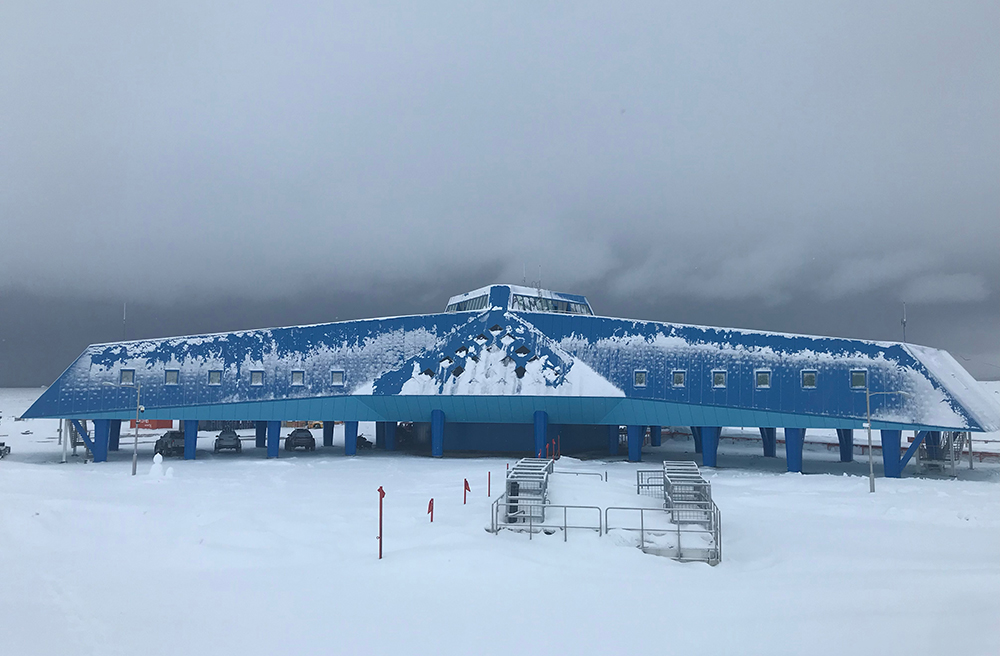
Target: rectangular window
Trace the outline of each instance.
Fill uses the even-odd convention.
[[[647,381],[647,371],[643,370],[634,370],[634,387],[641,388],[646,387]]]
[[[331,382],[333,386],[343,386],[345,379],[345,375],[343,370],[333,370],[331,377]]]
[[[120,385],[125,385],[130,386],[135,384],[134,370],[130,369],[121,369],[120,372]]]
[[[863,389],[867,388],[867,374],[866,370],[852,370],[850,373],[850,384],[852,389]]]
[[[179,370],[167,369],[169,370],[165,370],[164,385],[177,385],[179,382]]]
[[[817,371],[813,370],[803,370],[801,373],[801,384],[803,389],[815,389],[817,386]]]
[[[674,370],[672,373],[672,387],[685,387],[685,378],[686,372],[683,370]]]
[[[212,370],[208,372],[208,385],[212,386],[216,386],[221,385],[222,379],[222,370]]]
[[[755,373],[756,387],[762,389],[771,388],[771,370],[757,370]]]
[[[291,386],[304,386],[304,371],[292,371],[291,378]]]
[[[716,370],[712,372],[712,382],[713,388],[725,388],[727,381],[727,372],[724,370]]]
[[[251,386],[262,386],[264,383],[264,371],[260,370],[251,371],[251,380],[250,382]]]

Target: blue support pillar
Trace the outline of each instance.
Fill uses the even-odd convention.
[[[183,420],[184,446],[184,459],[188,460],[195,459],[196,455],[197,440],[198,424],[198,420]]]
[[[547,412],[539,410],[534,412],[534,437],[535,457],[543,459],[546,455],[546,449],[548,418]]]
[[[627,431],[628,460],[631,462],[637,462],[641,461],[641,451],[642,439],[641,426],[633,425],[628,425]]]
[[[257,421],[255,424],[255,447],[260,448],[266,448],[267,426],[267,421]]]
[[[110,420],[109,443],[109,451],[118,451],[120,447],[121,420]]]
[[[619,433],[620,429],[618,425],[612,425],[608,427],[609,429],[609,454],[613,456],[617,456],[619,447]]]
[[[431,414],[431,453],[433,457],[443,457],[443,452],[444,432],[445,416],[443,411],[439,409],[434,409]]]
[[[388,451],[394,451],[396,448],[396,433],[397,423],[393,421],[394,422],[386,422],[385,427],[385,449]]]
[[[702,449],[702,458],[703,466],[710,467],[717,467],[717,453],[720,435],[721,435],[721,427],[712,427],[705,426],[698,427]]]
[[[94,458],[94,462],[102,462],[107,461],[110,425],[110,421],[105,419],[94,420],[94,432],[92,454]]]
[[[656,447],[661,446],[662,440],[662,426],[651,426],[650,429],[651,446]]]
[[[385,434],[385,422],[376,422],[375,427],[375,443],[374,448],[379,449],[384,448]]]
[[[358,421],[344,421],[345,447],[345,455],[351,456],[356,455],[357,449],[358,425]]]
[[[333,447],[333,435],[335,422],[331,421],[323,421],[323,447]]]
[[[840,462],[852,462],[854,449],[854,429],[837,429],[838,438],[840,450]]]
[[[760,427],[759,429],[763,444],[763,453],[764,457],[776,457],[776,428],[768,427]]]
[[[888,478],[899,478],[901,475],[901,456],[900,452],[901,444],[901,430],[880,430],[880,437],[884,472],[884,476]]]
[[[281,421],[266,421],[266,438],[267,458],[277,458],[279,453]]]
[[[784,431],[787,471],[792,472],[802,472],[804,438],[806,430],[801,428],[785,428]]]
[[[700,427],[691,426],[691,430],[695,446],[695,453],[702,453],[703,449],[702,435]]]

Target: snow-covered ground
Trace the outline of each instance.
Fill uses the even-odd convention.
[[[723,441],[719,469],[706,473],[723,516],[724,561],[715,568],[642,554],[628,535],[575,531],[568,535],[487,534],[491,502],[485,486],[490,471],[496,499],[508,460],[500,458],[431,458],[376,452],[345,458],[342,447],[265,460],[249,441],[243,453],[212,456],[206,432],[196,461],[166,460],[173,477],[150,476],[153,430],[143,438],[139,477],[130,477],[130,450],[124,447],[105,464],[61,463],[55,421],[13,421],[41,391],[0,389],[0,433],[14,451],[0,466],[0,654],[649,654],[996,654],[1000,636],[1000,466],[987,461],[959,471],[959,480],[915,477],[911,466],[902,480],[879,479],[877,494],[868,495],[867,463],[838,464],[836,450],[809,444],[804,459],[808,475],[782,473],[785,461],[761,458],[759,443]],[[553,501],[591,505],[655,506],[655,499],[635,496],[635,469],[692,454],[690,438],[677,437],[644,451],[645,464],[562,458],[556,469],[608,472],[608,483],[593,477],[556,476],[552,483]],[[385,559],[377,560],[377,487],[385,487]],[[463,478],[473,487],[467,506],[462,503]],[[430,525],[425,510],[433,496],[436,520]]]

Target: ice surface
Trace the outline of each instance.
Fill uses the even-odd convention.
[[[639,654],[656,653],[801,655],[995,654],[1000,632],[1000,471],[988,462],[958,481],[922,479],[878,480],[878,492],[869,496],[865,462],[840,466],[833,452],[806,450],[807,476],[779,472],[784,462],[745,456],[742,467],[707,472],[723,521],[724,561],[716,568],[645,555],[634,548],[635,534],[618,531],[604,538],[588,531],[534,536],[485,533],[491,500],[485,494],[486,473],[492,472],[493,496],[499,492],[507,460],[492,458],[424,458],[376,451],[345,458],[341,447],[266,461],[256,449],[213,457],[208,433],[195,461],[167,459],[178,474],[172,480],[130,476],[131,453],[113,453],[108,464],[59,463],[54,420],[9,423],[41,390],[0,390],[1,430],[15,451],[0,463],[0,533],[4,566],[0,591],[0,654],[239,654],[248,656],[282,654]],[[652,507],[657,501],[634,494],[635,469],[657,467],[654,459],[692,457],[690,441],[666,439],[662,449],[645,451],[646,463],[560,460],[556,469],[608,471],[608,483],[589,477],[555,476],[550,488],[553,503]],[[385,559],[377,561],[378,486],[385,486]],[[140,444],[140,458],[148,462],[152,451],[151,435]],[[722,444],[719,461],[738,458],[732,445]],[[474,491],[462,506],[462,481],[467,477]],[[435,498],[435,522],[427,522],[426,507]],[[933,618],[914,625],[914,614]]]

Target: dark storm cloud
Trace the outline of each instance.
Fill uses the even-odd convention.
[[[659,319],[897,339],[902,301],[912,314],[908,338],[968,354],[967,368],[980,377],[1000,375],[996,329],[1000,321],[1000,120],[1000,11],[994,3],[585,4],[318,5],[170,3],[51,5],[7,2],[0,6],[0,326],[0,384],[47,382],[89,341],[117,339],[120,301],[134,304],[134,337],[439,309],[448,295],[491,282],[541,279],[546,286],[587,293],[600,311]],[[56,321],[57,309],[83,308],[106,308],[101,320]],[[66,343],[56,354],[36,336],[58,330],[45,344]],[[30,374],[13,356],[46,365]]]

